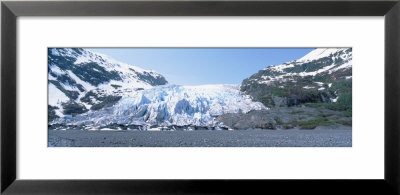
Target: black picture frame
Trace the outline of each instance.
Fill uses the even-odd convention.
[[[246,194],[263,193],[296,194],[300,193],[315,194],[351,194],[355,193],[400,194],[400,119],[400,54],[400,4],[398,0],[341,0],[337,1],[313,0],[290,0],[228,1],[224,0],[206,1],[175,0],[169,1],[116,1],[107,0],[103,1],[1,1],[1,174],[1,193],[6,194]],[[385,175],[383,180],[24,180],[16,179],[16,134],[17,94],[16,53],[17,49],[16,38],[17,29],[16,22],[18,16],[385,16],[385,160]]]

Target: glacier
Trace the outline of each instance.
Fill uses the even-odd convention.
[[[92,111],[76,116],[66,116],[54,120],[49,124],[64,124],[82,126],[101,127],[113,124],[149,126],[153,125],[158,126],[207,126],[218,127],[224,125],[214,120],[217,116],[228,113],[246,113],[252,110],[256,110],[269,109],[261,103],[252,101],[250,97],[241,93],[238,85],[218,84],[220,85],[203,85],[195,86],[167,85],[157,86],[139,91],[133,91],[125,96],[114,106],[96,111]]]

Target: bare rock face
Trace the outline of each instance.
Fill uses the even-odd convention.
[[[223,124],[232,128],[236,130],[256,129],[276,129],[276,122],[273,115],[271,115],[271,112],[267,110],[257,110],[259,111],[254,110],[247,113],[232,113],[226,114],[219,116],[216,120],[223,123]]]
[[[268,110],[254,110],[247,113],[236,113],[224,114],[217,117],[215,120],[235,130],[260,129],[272,130],[277,129],[291,129],[295,128],[304,129],[314,129],[318,127],[323,127],[328,126],[332,129],[344,127],[342,125],[351,126],[351,116],[346,116],[343,112],[330,110],[322,107],[301,107],[289,107],[275,108]]]

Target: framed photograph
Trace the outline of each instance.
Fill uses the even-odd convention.
[[[272,190],[285,194],[304,192],[314,194],[363,193],[400,194],[399,175],[398,91],[399,87],[399,42],[400,4],[396,1],[179,1],[2,1],[1,7],[1,192],[7,194],[148,194],[153,193],[224,194],[268,192]]]

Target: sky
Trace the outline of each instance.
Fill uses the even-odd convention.
[[[272,65],[278,65],[290,61],[298,59],[302,57],[315,48],[85,48],[92,51],[110,56],[116,60],[148,70],[153,70],[163,75],[170,84],[187,85],[222,84],[240,84],[246,78],[266,67]]]

